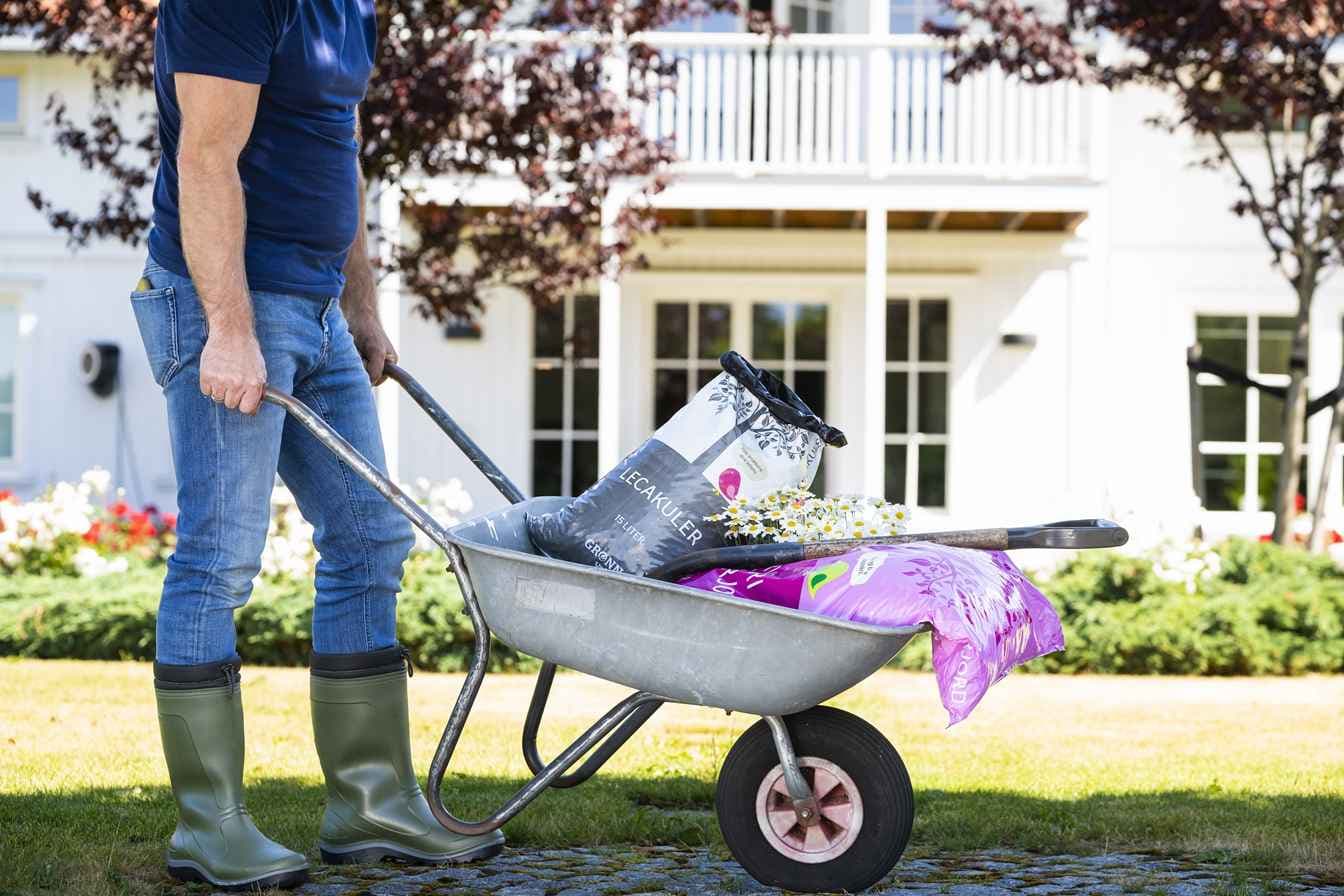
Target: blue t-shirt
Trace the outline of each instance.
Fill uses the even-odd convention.
[[[182,246],[178,202],[179,181],[176,161],[181,120],[173,74],[194,73],[261,85],[254,127],[238,163],[246,204],[245,266],[251,289],[324,297],[339,296],[344,283],[342,268],[358,227],[358,151],[354,137],[356,107],[365,95],[377,39],[373,0],[163,0],[159,3],[154,74],[162,155],[154,191],[154,225],[149,242],[150,253],[162,266],[182,276],[189,276]]]

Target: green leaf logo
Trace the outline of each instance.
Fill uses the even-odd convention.
[[[807,582],[807,587],[810,597],[815,599],[819,590],[828,583],[838,579],[848,571],[849,567],[847,561],[840,560],[818,568],[808,575]]]

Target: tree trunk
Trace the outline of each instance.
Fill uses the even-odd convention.
[[[1284,401],[1282,442],[1283,450],[1279,458],[1277,484],[1274,507],[1275,517],[1273,540],[1279,544],[1285,544],[1291,536],[1292,525],[1297,513],[1296,498],[1300,482],[1299,465],[1304,442],[1307,396],[1307,360],[1311,302],[1314,296],[1315,278],[1311,271],[1303,270],[1297,278],[1298,310],[1291,344],[1289,366],[1290,381]]]
[[[1326,547],[1327,527],[1325,521],[1328,488],[1336,464],[1335,459],[1341,439],[1344,434],[1344,399],[1340,399],[1332,409],[1331,425],[1327,439],[1325,455],[1312,510],[1312,525],[1308,543],[1309,550],[1314,553],[1323,553]],[[1344,389],[1344,369],[1341,373],[1340,387]]]

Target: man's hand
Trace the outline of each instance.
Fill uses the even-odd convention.
[[[230,409],[235,409],[249,415],[255,414],[259,408],[267,379],[265,362],[257,339],[249,321],[248,326],[211,327],[199,361],[201,392]]]
[[[398,363],[397,352],[375,313],[361,312],[348,319],[347,323],[370,380],[375,387],[386,379],[386,365]]]

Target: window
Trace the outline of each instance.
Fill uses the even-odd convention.
[[[1197,487],[1206,511],[1272,511],[1277,478],[1278,459],[1281,452],[1282,400],[1258,390],[1227,384],[1209,373],[1197,374],[1192,420],[1196,445]],[[1288,366],[1294,318],[1272,316],[1199,316],[1196,322],[1197,338],[1205,358],[1225,364],[1269,385],[1285,385],[1289,382]],[[1298,492],[1305,502],[1307,480],[1304,454]]]
[[[955,21],[955,15],[946,9],[944,0],[893,0],[890,7],[891,13],[890,25],[892,34],[922,33],[925,22],[930,21],[940,25],[952,25]]]
[[[597,437],[598,423],[598,299],[592,296],[571,297],[535,312],[532,375],[532,493],[538,495],[578,495],[598,479]]]
[[[793,389],[806,404],[822,419],[826,419],[826,372],[828,329],[828,306],[817,303],[759,302],[751,305],[751,346],[753,363],[773,373]]]
[[[720,10],[712,10],[704,14],[690,16],[674,21],[660,30],[672,32],[716,33],[735,33],[743,30],[739,13]]]
[[[886,407],[885,492],[887,499],[923,507],[946,507],[949,386],[949,303],[946,298],[890,298],[887,307],[886,359]]]
[[[717,301],[658,302],[655,307],[654,426],[660,426],[685,405],[701,387],[723,371],[718,359],[727,350],[749,345],[751,362],[781,378],[823,420],[826,414],[829,307],[825,303],[777,301]],[[825,453],[815,481],[819,490],[824,482]]]
[[[8,75],[0,74],[0,130],[18,130],[20,123],[20,78],[16,75]]]
[[[18,315],[16,306],[0,303],[0,461],[13,459],[15,452],[15,388],[17,360]]]
[[[654,425],[659,427],[681,409],[697,391],[722,371],[718,358],[733,347],[734,304],[727,302],[706,301],[700,302],[660,302],[655,306]],[[737,311],[749,313],[751,361],[789,384],[818,416],[825,419],[828,307],[824,304],[780,302],[754,302],[739,307]]]
[[[832,33],[839,30],[836,13],[836,4],[831,0],[789,0],[787,7],[787,23],[794,33]]]
[[[732,347],[732,306],[724,302],[705,301],[701,302],[662,302],[655,305],[654,416],[654,428],[659,427],[681,409],[697,391],[722,371],[719,361],[720,356]]]

